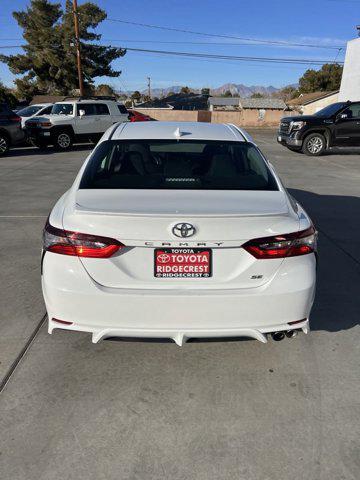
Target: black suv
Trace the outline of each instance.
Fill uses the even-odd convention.
[[[310,116],[295,116],[285,117],[281,119],[277,140],[291,150],[296,151],[301,151],[307,155],[312,156],[318,156],[324,153],[326,149],[334,146],[349,147],[360,146],[360,102],[348,102],[335,103],[330,105]]]
[[[24,132],[21,127],[21,118],[8,108],[7,104],[0,103],[0,156],[5,155],[11,145],[15,144],[20,143],[24,140],[25,136]]]

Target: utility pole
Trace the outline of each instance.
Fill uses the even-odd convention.
[[[83,77],[81,59],[80,41],[79,36],[79,28],[78,17],[77,4],[77,0],[73,0],[73,10],[74,20],[75,40],[76,46],[77,60],[78,80],[79,84],[80,96],[84,96],[84,88]]]
[[[148,95],[151,100],[151,78],[149,77],[147,77],[148,83]]]

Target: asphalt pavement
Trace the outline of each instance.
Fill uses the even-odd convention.
[[[277,144],[274,130],[250,130],[259,146],[275,166],[284,183],[311,215],[320,233],[318,290],[311,320],[311,334],[265,344],[256,341],[189,343],[180,348],[174,344],[106,341],[93,345],[89,334],[57,330],[51,336],[47,334],[45,312],[40,286],[41,231],[51,208],[62,193],[67,189],[90,150],[90,146],[79,146],[69,153],[43,152],[31,148],[13,149],[8,157],[0,158],[0,380],[3,388],[0,395],[0,480],[340,480],[358,480],[360,470],[360,330],[359,326],[360,304],[360,149],[331,151],[325,156],[313,158],[289,151]]]

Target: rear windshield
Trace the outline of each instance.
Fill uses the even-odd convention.
[[[24,117],[29,117],[36,114],[42,107],[43,106],[39,106],[33,105],[34,106],[29,106],[22,109],[17,112],[18,115]]]
[[[205,190],[278,190],[277,184],[257,148],[252,143],[205,141],[176,140],[166,141],[162,140],[124,141],[109,140],[99,144],[93,153],[82,177],[80,185],[80,189],[182,189]]]

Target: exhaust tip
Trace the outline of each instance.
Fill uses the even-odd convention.
[[[275,332],[271,333],[272,339],[275,341],[280,341],[284,339],[285,337],[285,333],[282,331],[277,331],[279,332]]]
[[[289,338],[293,338],[297,336],[298,332],[298,330],[289,330],[286,332],[286,336]]]

